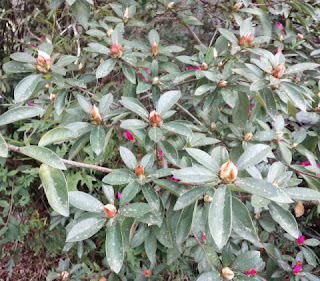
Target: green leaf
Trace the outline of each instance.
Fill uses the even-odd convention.
[[[169,131],[173,132],[180,135],[187,136],[192,136],[193,133],[192,133],[191,129],[187,126],[177,121],[174,121],[166,123],[160,128],[162,128]]]
[[[295,200],[301,200],[320,201],[320,192],[307,188],[294,187],[292,188],[286,188],[285,190],[289,197]]]
[[[191,157],[192,157],[201,164],[212,171],[218,173],[220,169],[220,167],[216,161],[210,155],[203,151],[199,149],[193,148],[186,148],[186,150]]]
[[[244,128],[248,119],[248,116],[250,108],[250,103],[247,94],[243,92],[239,92],[238,94],[238,98],[235,106],[232,111],[232,119],[234,123],[235,126],[239,128]]]
[[[145,249],[147,256],[150,261],[151,264],[155,264],[156,260],[157,241],[155,234],[152,231],[146,238],[144,243]]]
[[[72,130],[65,128],[55,128],[45,133],[47,134],[43,135],[39,142],[38,146],[45,146],[52,143],[64,141],[72,139],[76,137],[76,135]]]
[[[258,91],[264,88],[269,85],[269,82],[268,81],[264,79],[262,79],[255,81],[252,85],[251,83],[250,90],[251,91]]]
[[[131,217],[138,218],[144,215],[145,214],[153,211],[152,207],[146,203],[132,203],[119,209],[119,213],[124,216],[127,217]]]
[[[217,189],[214,194],[213,199],[210,205],[208,216],[208,220],[210,232],[216,244],[219,249],[223,248],[226,244],[228,240],[231,233],[232,225],[232,217],[231,215],[232,211],[231,198],[231,194],[230,190],[226,186],[222,186]]]
[[[256,246],[258,247],[262,247],[262,245],[259,241],[259,238],[256,232],[252,221],[250,215],[249,211],[247,208],[241,201],[234,197],[232,197],[232,228],[234,232],[244,239],[248,240]]]
[[[266,198],[279,203],[291,203],[293,202],[287,194],[283,189],[279,188],[272,184],[260,179],[252,178],[241,178],[243,179],[238,179],[235,181],[235,185],[247,192],[253,194]]]
[[[122,65],[122,70],[125,76],[132,84],[136,84],[136,74],[135,70],[131,67],[124,63]]]
[[[287,68],[285,72],[286,75],[290,74],[294,74],[300,72],[302,72],[306,70],[312,70],[320,66],[320,64],[314,63],[304,62],[306,63],[302,63],[296,64]]]
[[[216,85],[208,84],[204,84],[197,88],[194,94],[196,96],[200,96],[209,91],[212,91],[216,89]]]
[[[205,253],[210,264],[218,268],[222,267],[221,266],[221,263],[218,255],[214,249],[208,245],[204,245]]]
[[[173,247],[172,240],[171,236],[166,223],[165,222],[161,225],[160,229],[159,227],[155,227],[155,234],[157,238],[158,241],[163,245],[168,248],[172,248]]]
[[[137,166],[137,162],[136,158],[132,152],[128,149],[122,146],[121,145],[119,149],[120,151],[120,155],[122,159],[125,164],[129,169],[134,170]]]
[[[185,190],[176,182],[169,180],[163,179],[159,179],[161,180],[154,180],[154,184],[155,183],[161,187],[167,190],[174,195],[178,197],[182,194],[183,194]]]
[[[256,145],[252,145],[246,149],[244,153],[241,155],[236,164],[236,165],[239,170],[243,170],[256,165],[265,159],[266,159],[267,155],[271,152],[271,147],[267,145],[262,144],[258,144]]]
[[[134,119],[128,119],[126,120],[121,120],[121,122],[120,127],[124,129],[131,130],[137,129],[141,129],[145,128],[148,124],[145,122],[140,120]]]
[[[87,213],[77,218],[75,223],[71,223],[70,229],[68,229],[67,235],[66,242],[75,242],[84,240],[89,238],[99,231],[104,225],[106,221],[106,217],[103,213],[103,218],[100,214],[96,213]]]
[[[252,268],[253,268],[257,267],[262,260],[260,256],[260,252],[258,251],[247,251],[243,253],[242,253],[237,257],[236,258],[231,265],[231,267],[234,271],[243,272]]]
[[[288,233],[292,236],[297,239],[299,235],[299,231],[297,223],[293,215],[288,211],[281,207],[275,203],[271,202],[269,206],[270,213],[273,219]]]
[[[197,166],[193,166],[195,167],[191,167],[183,168],[179,170],[173,172],[174,177],[186,182],[195,183],[202,183],[215,181],[217,179],[217,175],[213,172],[203,167]]]
[[[22,153],[43,163],[55,168],[62,170],[66,170],[66,168],[59,156],[49,149],[44,147],[34,146],[26,146],[20,148],[21,153]]]
[[[2,157],[6,158],[8,155],[8,149],[7,144],[5,140],[1,134],[0,135],[0,157]]]
[[[176,90],[172,91],[170,91],[163,94],[158,101],[156,108],[156,112],[162,116],[173,106],[179,100],[181,96],[181,92]]]
[[[24,52],[17,52],[12,54],[11,53],[10,58],[16,61],[22,62],[25,63],[36,64],[36,62],[37,62],[35,58],[29,54]]]
[[[37,85],[41,79],[41,75],[39,74],[33,74],[26,77],[19,82],[15,88],[14,93],[14,99],[15,103],[19,103],[27,100],[33,94],[35,89]]]
[[[92,196],[84,192],[78,191],[69,191],[69,203],[78,209],[90,212],[100,212],[104,211],[104,205],[98,200]]]
[[[123,189],[121,196],[120,202],[120,206],[123,206],[130,202],[137,194],[140,190],[140,184],[139,184],[135,181],[130,183]]]
[[[176,149],[172,144],[167,141],[163,141],[159,142],[159,144],[160,149],[163,151],[164,158],[174,165],[176,165],[177,167],[179,159],[177,150]]]
[[[153,29],[149,31],[148,36],[149,41],[150,45],[151,46],[152,46],[155,41],[158,45],[159,44],[160,38],[158,32],[155,30]],[[150,51],[151,49],[151,48],[150,46]]]
[[[202,25],[204,24],[195,17],[193,16],[186,16],[181,19],[181,23],[192,25]]]
[[[94,126],[94,127],[91,131],[90,138],[90,142],[92,149],[95,153],[96,155],[100,155],[100,153],[102,153],[104,147],[105,141],[106,136],[104,127],[100,125],[98,126]]]
[[[88,21],[90,13],[90,6],[88,2],[84,0],[76,0],[74,4],[71,7],[71,9],[72,13],[80,24],[85,28],[87,28],[88,24]]]
[[[218,28],[218,30],[223,37],[224,37],[233,44],[236,45],[238,45],[238,40],[234,34],[230,31],[226,29],[220,28]]]
[[[57,61],[59,62],[55,63],[55,66],[62,67],[68,66],[69,65],[75,61],[76,61],[77,57],[76,56],[68,55],[64,55]]]
[[[117,61],[114,59],[109,59],[100,64],[96,72],[96,78],[98,79],[106,76],[112,71],[115,66]]]
[[[102,182],[112,185],[121,185],[126,184],[135,180],[136,179],[136,175],[132,172],[128,170],[124,169],[118,169],[116,170],[115,170],[103,178]]]
[[[17,121],[31,118],[37,116],[41,115],[45,112],[42,108],[36,107],[23,106],[19,107],[16,107],[7,111],[0,116],[0,126],[1,126],[12,123]]]
[[[290,164],[292,160],[292,156],[291,152],[285,144],[281,142],[278,143],[281,154],[284,160],[290,165]]]
[[[207,192],[207,190],[212,186],[208,185],[203,185],[201,186],[197,186],[187,191],[180,196],[176,202],[175,207],[174,205],[174,210],[178,210],[182,209],[187,206],[191,204],[195,201],[199,199],[203,194]]]
[[[69,208],[68,189],[66,180],[63,172],[58,169],[53,168],[45,164],[41,164],[39,171],[39,175],[43,185],[46,196],[50,205],[55,211],[64,216],[69,217]]]
[[[197,208],[197,202],[193,204],[188,206],[182,210],[178,223],[176,233],[176,240],[178,245],[181,245],[188,237],[190,232]]]
[[[287,82],[281,82],[281,86],[284,90],[288,96],[298,108],[299,108],[304,112],[306,112],[306,104],[305,100],[303,96],[291,83]]]
[[[96,53],[108,55],[110,54],[110,49],[103,45],[99,43],[89,43],[88,46]]]
[[[151,140],[152,140],[157,143],[158,143],[163,135],[161,129],[157,127],[150,127],[148,133],[149,136]]]
[[[24,73],[33,72],[36,70],[35,66],[31,65],[27,65],[23,63],[15,61],[8,61],[10,62],[6,62],[3,66],[3,68],[5,72],[14,73]]]
[[[113,271],[117,274],[119,273],[123,264],[124,256],[123,242],[121,230],[119,222],[118,221],[114,223],[109,227],[107,228],[106,239],[106,255],[107,261],[112,271]]]
[[[125,107],[132,111],[133,112],[138,115],[145,120],[148,120],[148,112],[142,103],[137,100],[137,99],[129,97],[122,97],[122,98],[119,102]]]

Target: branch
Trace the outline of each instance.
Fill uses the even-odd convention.
[[[196,34],[188,25],[184,23],[185,26],[192,35],[199,45],[203,45],[203,44],[199,38]]]
[[[81,168],[95,170],[100,171],[106,173],[110,173],[113,171],[112,169],[99,166],[95,165],[87,164],[70,160],[65,159],[61,159],[64,164]],[[7,144],[9,150],[19,153],[21,153],[20,148],[16,146],[9,144]]]
[[[198,238],[193,230],[191,228],[191,232],[192,234],[195,238],[199,245],[202,249],[205,253],[205,250],[202,244]]]
[[[184,111],[197,122],[200,126],[204,126],[201,121],[200,121],[192,114],[186,109],[181,105],[178,103],[176,103],[177,106]]]

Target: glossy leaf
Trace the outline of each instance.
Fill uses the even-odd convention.
[[[12,123],[17,121],[26,119],[38,116],[43,114],[44,110],[42,108],[36,107],[22,106],[20,107],[16,107],[7,111],[1,115],[0,116],[0,126],[1,126]]]
[[[21,80],[15,88],[14,93],[14,97],[15,103],[19,103],[27,100],[33,94],[35,90],[37,85],[41,79],[41,75],[39,74],[32,74],[34,75],[30,75]]]
[[[38,144],[40,146],[45,146],[53,143],[60,142],[72,139],[76,137],[76,134],[72,130],[65,128],[55,128],[45,133],[47,134],[43,135]]]
[[[81,191],[71,191],[67,194],[69,194],[69,200],[70,204],[79,209],[82,210],[90,212],[100,212],[104,211],[104,205],[98,200],[91,195]]]

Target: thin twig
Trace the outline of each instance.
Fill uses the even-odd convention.
[[[7,227],[9,223],[11,214],[13,207],[13,195],[15,183],[15,177],[13,177],[12,187],[11,194],[10,206],[6,222],[4,226],[5,227]]]
[[[203,45],[203,44],[199,38],[196,34],[188,25],[184,23],[185,26],[192,35],[199,45]]]
[[[206,252],[203,245],[202,244],[198,238],[193,230],[191,228],[191,232],[194,237],[203,251]]]
[[[83,163],[69,160],[65,159],[61,159],[61,160],[64,164],[81,168],[95,170],[100,171],[106,173],[110,173],[114,170],[113,169],[102,167],[100,166]],[[9,150],[19,153],[22,153],[19,147],[9,144],[7,144]]]
[[[217,33],[217,30],[215,30],[214,34],[210,42],[209,47],[209,49],[212,45],[215,37]]]
[[[199,125],[204,126],[201,121],[200,121],[192,114],[186,109],[181,105],[178,103],[176,103],[177,106],[184,111],[198,123]]]

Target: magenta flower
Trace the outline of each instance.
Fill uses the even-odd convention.
[[[256,104],[257,103],[253,103],[250,107],[250,110],[254,109],[253,108]]]
[[[178,179],[173,177],[172,176],[171,181],[179,182],[178,181]]]
[[[192,70],[193,70],[193,67],[191,66],[187,69]],[[197,65],[196,70],[200,70],[200,67],[198,66]]]
[[[159,156],[162,156],[163,155],[163,151],[161,149],[159,152]]]
[[[33,107],[35,105],[32,103],[28,103],[28,106]]]
[[[261,56],[258,56],[258,60],[261,61]]]
[[[207,240],[205,239],[207,238],[205,233],[203,233],[202,238],[203,240]]]
[[[31,47],[36,47],[36,45],[34,44],[30,44]]]
[[[301,163],[301,165],[306,167],[307,166],[311,166],[311,165],[310,161],[305,161]],[[320,168],[320,164],[317,164],[317,167]]]
[[[295,266],[294,269],[294,274],[298,274],[302,269],[302,262],[300,261],[298,261]]]
[[[246,274],[251,276],[255,276],[257,273],[257,271],[253,268],[244,272],[246,273]]]
[[[282,53],[282,51],[279,45],[277,49],[276,48],[275,54],[280,53]]]
[[[303,244],[305,240],[305,236],[302,235],[298,238],[297,242],[300,246],[301,245]]]
[[[128,140],[134,140],[134,138],[132,134],[127,130],[126,132],[126,136]]]
[[[284,26],[283,26],[279,21],[276,25],[278,29],[283,30],[285,30]]]

